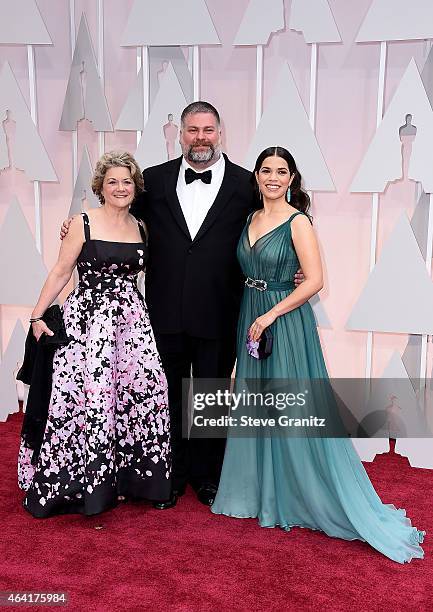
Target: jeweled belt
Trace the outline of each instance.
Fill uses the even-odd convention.
[[[260,279],[254,279],[248,276],[245,281],[245,285],[250,288],[253,288],[259,291],[269,291],[288,290],[293,289],[295,285],[293,281],[278,282],[274,281],[267,281]]]

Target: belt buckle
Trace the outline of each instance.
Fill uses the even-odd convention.
[[[267,282],[263,280],[259,279],[253,279],[249,277],[248,276],[245,282],[245,285],[251,288],[254,288],[260,291],[265,291],[267,288]]]

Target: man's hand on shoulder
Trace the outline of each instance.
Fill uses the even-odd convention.
[[[65,220],[63,222],[60,232],[60,239],[63,240],[66,236],[68,234],[70,225],[72,220],[72,217]]]
[[[298,287],[305,279],[304,275],[301,268],[299,268],[295,274],[294,277],[294,282],[296,287]]]

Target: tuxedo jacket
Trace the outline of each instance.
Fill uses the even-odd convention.
[[[225,155],[225,171],[221,187],[196,236],[192,240],[176,193],[177,183],[182,157],[147,169],[143,172],[145,191],[134,203],[131,211],[135,216],[144,220],[149,230],[149,255],[145,282],[146,300],[154,332],[160,334],[183,333],[202,338],[220,338],[227,334],[232,334],[236,328],[242,290],[242,276],[236,256],[237,244],[248,215],[254,208],[254,195],[250,172],[234,164]]]

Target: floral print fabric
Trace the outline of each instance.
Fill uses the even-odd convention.
[[[170,492],[170,451],[167,385],[144,301],[136,287],[136,277],[145,264],[146,248],[144,243],[131,244],[91,240],[87,229],[88,240],[84,244],[77,265],[81,281],[63,305],[63,315],[70,343],[56,351],[54,358],[52,391],[48,419],[43,442],[37,464],[32,465],[32,452],[22,440],[19,456],[19,485],[28,492],[23,506],[36,517],[66,512],[97,513],[116,504],[118,495],[155,500],[168,499]]]

